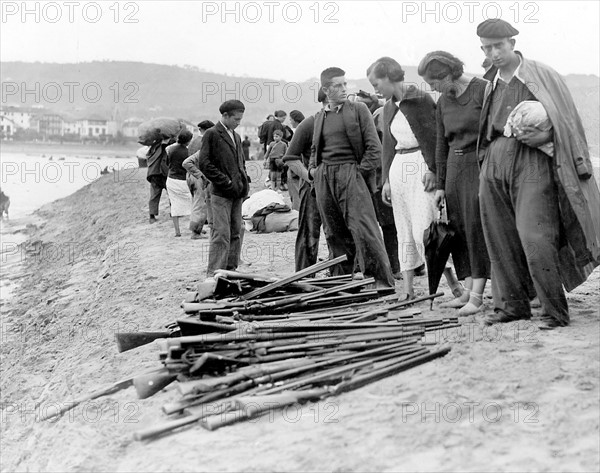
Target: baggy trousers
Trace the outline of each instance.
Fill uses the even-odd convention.
[[[243,224],[242,217],[242,198],[230,199],[213,194],[211,197],[213,210],[213,226],[210,239],[209,254],[209,259],[207,271],[207,277],[212,277],[217,269],[236,270],[238,266],[241,252],[241,228]]]
[[[188,173],[187,178],[187,183],[191,193],[192,193],[192,207],[189,226],[190,230],[196,234],[201,234],[208,215],[208,207],[205,196],[205,192],[203,188],[203,183],[202,179],[199,179]]]
[[[320,232],[322,221],[317,205],[317,201],[315,196],[312,191],[312,185],[301,179],[302,184],[299,189],[299,199],[300,203],[298,211],[299,211],[298,229],[295,245],[295,270],[299,271],[313,265],[317,262],[319,248]],[[288,182],[292,182],[291,178]]]
[[[324,223],[325,233],[329,247],[335,258],[347,252],[353,240],[357,254],[348,254],[347,273],[351,273],[354,265],[354,257],[358,257],[360,268],[367,277],[374,277],[376,281],[394,287],[394,281],[389,262],[369,191],[364,180],[359,171],[356,163],[319,165],[314,175],[317,204]]]
[[[514,317],[526,317],[531,315],[529,300],[531,293],[529,273],[545,313],[564,323],[569,321],[568,307],[559,271],[559,257],[560,219],[557,192],[553,176],[552,159],[541,151],[523,145],[513,138],[499,137],[492,142],[487,150],[481,171],[479,196],[483,229],[491,263],[493,296],[495,309]]]
[[[390,262],[392,273],[396,273],[401,271],[399,260],[397,233],[392,207],[383,203],[382,196],[382,191],[378,190],[376,193],[372,194],[372,198],[378,222],[382,230],[384,243]]]
[[[166,189],[166,176],[158,175],[154,175],[149,177],[150,187],[149,210],[149,215],[155,216],[159,214],[159,206],[162,193],[163,189]]]

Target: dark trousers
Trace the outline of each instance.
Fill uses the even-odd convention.
[[[150,185],[149,213],[149,214],[155,216],[159,214],[159,206],[162,193],[163,189],[166,189],[166,176],[158,175],[153,175],[148,178]]]
[[[320,233],[322,222],[317,205],[317,201],[310,184],[303,180],[300,180],[302,184],[299,189],[299,212],[298,229],[295,247],[295,270],[299,271],[317,263],[319,247]]]
[[[376,213],[377,219],[382,230],[384,243],[390,264],[392,273],[396,273],[401,271],[398,254],[398,249],[397,232],[394,220],[393,210],[391,206],[388,206],[383,203],[381,190],[379,190],[374,194],[372,194],[373,203]]]
[[[213,225],[211,233],[209,252],[209,259],[207,271],[207,276],[212,277],[217,269],[236,270],[239,263],[241,248],[242,206],[243,198],[229,199],[213,194],[211,197],[213,213]]]
[[[288,190],[290,197],[292,205],[292,209],[299,211],[300,207],[300,186],[304,185],[305,181],[288,170],[288,181],[287,179],[288,186]]]
[[[323,219],[327,241],[334,257],[347,253],[346,273],[352,273],[355,255],[357,257],[362,271],[367,277],[373,277],[379,282],[393,288],[394,282],[389,262],[369,191],[363,178],[359,172],[356,163],[332,165],[321,164],[315,171],[315,187],[319,211]],[[356,254],[348,254],[353,242],[356,249]]]
[[[552,159],[540,151],[521,144],[515,139],[500,137],[493,141],[487,151],[481,171],[479,199],[484,235],[491,263],[491,275],[495,309],[503,311],[509,316],[520,317],[531,315],[529,301],[531,294],[530,276],[545,313],[563,322],[568,322],[569,318],[567,303],[560,276],[558,255],[560,232],[559,206],[552,168]]]

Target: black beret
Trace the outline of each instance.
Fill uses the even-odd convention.
[[[197,126],[198,128],[206,130],[215,126],[213,122],[209,120],[205,120],[197,124]]]
[[[520,32],[507,22],[501,19],[487,19],[478,25],[477,30],[477,34],[479,37],[490,38],[502,38],[517,36]]]

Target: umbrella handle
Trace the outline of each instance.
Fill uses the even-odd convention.
[[[449,221],[446,209],[446,201],[445,196],[438,210],[438,217],[437,221],[444,223],[449,223]]]

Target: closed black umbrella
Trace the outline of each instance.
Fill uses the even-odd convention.
[[[433,221],[424,233],[425,256],[428,273],[428,277],[429,291],[431,295],[436,293],[440,281],[453,246],[456,234],[450,223],[441,219]]]

